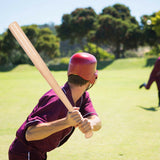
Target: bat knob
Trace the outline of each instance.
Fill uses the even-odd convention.
[[[85,138],[89,138],[93,136],[93,132],[91,130],[89,133],[88,131],[85,135]]]

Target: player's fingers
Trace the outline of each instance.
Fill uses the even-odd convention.
[[[80,113],[79,111],[72,111],[74,112],[69,112],[69,119],[70,119],[72,123],[75,123],[73,124],[77,126],[80,122],[81,123],[83,119],[83,118]]]
[[[87,133],[93,130],[91,130],[91,127],[81,127],[83,128],[78,128],[80,129],[82,133]]]
[[[70,113],[71,118],[76,119],[81,119],[82,121],[83,118],[79,112],[80,111],[72,111],[74,112]]]
[[[79,126],[79,128],[83,133],[87,133],[88,131],[92,130],[91,125],[89,121],[85,119]]]

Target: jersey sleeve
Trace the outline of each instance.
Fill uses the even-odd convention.
[[[62,103],[57,96],[51,96],[45,95],[40,99],[38,103],[30,114],[27,118],[26,120],[18,130],[17,132],[17,136],[19,136],[19,137],[23,135],[23,137],[28,127],[37,125],[38,124],[53,121],[57,119],[62,118],[63,115],[65,115],[61,113],[61,110],[65,111],[65,107],[63,110],[61,106]]]
[[[37,125],[36,124],[48,122],[56,120],[63,117],[60,117],[62,108],[61,102],[57,96],[54,96],[52,97],[47,96],[45,97],[39,101],[39,102],[30,115],[28,116],[26,124],[26,127],[33,125]]]

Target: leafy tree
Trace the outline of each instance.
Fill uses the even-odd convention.
[[[152,17],[155,17],[155,13],[151,15],[143,15],[141,18],[141,29],[143,33],[141,37],[141,39],[142,45],[146,45],[155,46],[157,45],[158,38],[156,33],[153,29],[152,20],[151,22]]]
[[[2,35],[0,35],[0,49],[2,52],[2,45],[3,39]]]
[[[0,66],[3,65],[7,64],[9,60],[8,61],[8,57],[7,54],[0,51]]]
[[[116,58],[123,57],[124,57],[124,53],[126,49],[130,49],[137,48],[139,41],[141,33],[140,30],[138,23],[135,18],[130,15],[130,11],[129,8],[123,5],[119,4],[116,4],[112,7],[108,7],[104,8],[102,14],[99,15],[98,21],[98,25],[97,29],[95,33],[95,37],[93,38],[96,41],[107,44],[108,45],[111,47],[114,53]]]
[[[51,35],[52,33],[52,31],[48,28],[44,28],[40,29],[38,35],[38,39],[40,36],[47,35]]]
[[[60,54],[59,51],[59,40],[53,33],[49,28],[45,28],[41,29],[36,25],[32,25],[28,26],[23,26],[22,28],[25,33],[31,42],[33,44],[43,57],[45,59],[50,58],[54,58],[52,57],[57,56]],[[0,55],[3,56],[7,55],[10,62],[15,65],[19,64],[30,63],[32,63],[31,62],[28,57],[15,39],[12,35],[8,29],[2,36],[0,43],[1,51],[4,53]]]
[[[36,47],[38,51],[39,51],[41,55],[45,60],[50,60],[48,59],[53,58],[60,55],[59,48],[59,39],[54,35],[53,35],[52,31],[48,28],[43,28],[45,29],[41,29],[39,33],[39,36],[36,42]]]
[[[34,47],[35,45],[39,34],[39,30],[40,30],[37,25],[30,25],[28,26],[23,26],[22,28],[24,32],[33,45]]]
[[[127,29],[126,31],[122,45],[123,45],[123,52],[127,51],[125,50],[133,49],[137,49],[138,47],[141,43],[140,39],[141,41],[142,32],[139,27],[139,26],[135,24],[131,24],[129,23],[126,25],[130,24]]]
[[[36,48],[37,50],[40,54],[44,60],[48,61],[49,59],[60,55],[59,48],[59,40],[53,33],[49,28],[44,28],[40,29],[37,25],[29,25],[31,26],[27,26],[23,27],[23,29],[28,38],[30,39],[32,43]]]
[[[81,49],[81,45],[80,47],[79,43],[77,43],[71,44],[69,40],[64,40],[66,41],[60,41],[60,49],[61,57],[70,57],[71,56],[76,52]]]
[[[92,43],[87,43],[84,47],[84,51],[87,52],[88,52],[94,55],[97,59],[98,60],[110,59],[114,59],[114,56],[110,54],[102,48],[97,46],[98,45],[96,45]]]
[[[77,43],[77,42],[81,44],[82,47],[83,45],[83,39],[86,37],[90,30],[94,29],[94,24],[96,20],[96,16],[97,16],[94,10],[90,7],[88,8],[82,9],[84,8],[79,8],[75,10],[70,14],[67,14],[63,15],[62,20],[62,24],[58,26],[56,26],[57,35],[62,39],[60,40],[65,40],[69,39],[71,43]]]
[[[107,7],[105,7],[102,11],[101,15],[110,15],[114,17],[115,18],[119,18],[123,20],[129,20],[130,22],[138,25],[138,23],[135,18],[136,17],[131,16],[129,8],[124,5],[120,4],[115,4],[115,5]]]
[[[2,52],[2,48],[3,38],[0,34],[0,65],[3,65],[8,63],[8,57],[6,53]]]
[[[144,43],[145,44],[152,46],[152,49],[148,52],[145,54],[150,55],[159,55],[160,53],[160,44],[159,46],[160,40],[160,11],[156,13],[154,13],[151,15],[144,15],[141,17],[141,21],[142,27],[141,25],[143,32],[143,38],[142,36]]]
[[[157,45],[153,47],[152,48],[148,53],[147,51],[146,55],[147,55],[151,56],[149,55],[154,56],[160,56],[160,45]]]
[[[160,38],[160,11],[158,11],[155,15],[155,17],[152,17],[151,20],[153,27],[153,29],[156,33],[159,38]]]
[[[2,50],[0,51],[8,53],[10,55],[13,49],[17,49],[18,47],[18,43],[17,42],[9,30],[8,30],[2,34],[1,43],[1,48]]]
[[[18,42],[15,39],[9,30],[8,30],[2,34],[1,43],[1,65],[2,63],[4,66],[4,62],[6,65],[7,63],[14,64],[14,60],[13,59],[15,51],[19,48]]]
[[[56,34],[56,32],[54,23],[50,23],[48,24],[39,25],[37,26],[41,29],[44,28],[48,28],[52,31],[55,36]]]

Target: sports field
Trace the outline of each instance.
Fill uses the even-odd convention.
[[[109,65],[104,63],[99,66],[99,78],[96,84],[89,92],[94,105],[102,121],[102,128],[99,132],[95,132],[93,137],[89,139],[85,139],[83,134],[78,129],[65,145],[55,150],[48,153],[48,160],[126,160],[160,160],[160,110],[156,109],[158,101],[156,86],[154,82],[149,92],[143,88],[140,91],[138,88],[140,84],[147,81],[153,66],[150,66],[147,60],[143,58],[142,59],[132,58],[134,59],[117,60]],[[33,66],[25,65],[21,65],[8,72],[0,72],[0,160],[7,160],[8,152],[8,148],[15,136],[15,132],[35,106],[42,95],[51,88],[49,86],[45,81],[37,70]],[[61,86],[67,80],[66,75],[66,71],[62,71],[56,72],[52,71],[53,75]]]

